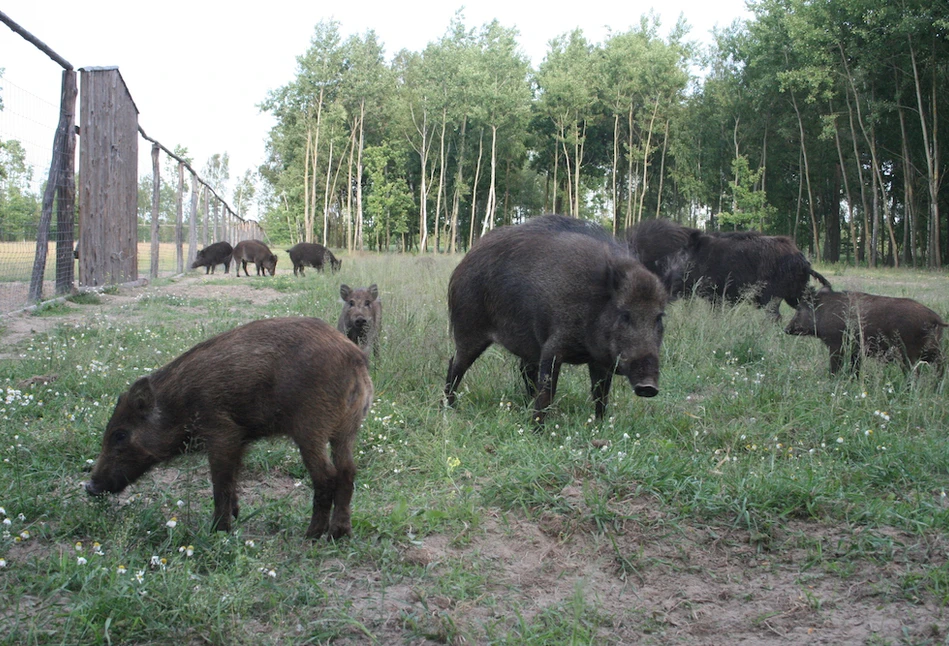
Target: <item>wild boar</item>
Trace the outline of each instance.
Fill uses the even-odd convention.
[[[941,348],[942,329],[947,325],[937,313],[912,299],[881,296],[859,292],[833,291],[829,288],[823,288],[815,293],[811,291],[803,300],[785,330],[788,334],[818,337],[828,347],[830,355],[830,373],[837,374],[847,359],[851,371],[856,372],[863,356],[877,356],[889,361],[899,361],[906,372],[922,361],[933,364],[941,375],[943,370],[943,358]]]
[[[195,260],[192,264],[190,268],[195,269],[202,266],[206,267],[206,274],[215,272],[216,265],[223,264],[225,268],[225,273],[229,273],[229,268],[233,253],[233,248],[227,241],[221,241],[209,245],[202,249],[197,251]]]
[[[333,272],[338,271],[341,267],[341,260],[337,260],[330,250],[321,244],[301,242],[286,250],[293,265],[294,275],[305,275],[304,270],[305,266],[312,266],[318,271],[323,272],[324,264],[328,261]]]
[[[381,325],[381,301],[379,297],[377,284],[373,284],[365,288],[352,289],[348,285],[342,284],[339,291],[343,302],[343,307],[338,322],[337,328],[362,350],[367,357],[371,348],[374,357],[378,359],[379,349],[379,333]]]
[[[628,244],[650,270],[661,276],[677,263],[685,265],[680,282],[664,281],[673,285],[673,292],[693,292],[712,301],[736,302],[751,294],[756,305],[766,309],[773,318],[780,319],[780,300],[796,309],[812,276],[825,286],[830,286],[829,282],[815,270],[790,237],[782,236],[769,236],[753,231],[705,233],[667,220],[646,220],[626,233]]]
[[[651,397],[658,393],[659,357],[667,295],[659,280],[606,232],[595,230],[595,225],[563,223],[562,216],[541,216],[521,225],[498,228],[482,237],[456,267],[449,281],[448,306],[455,353],[449,362],[445,391],[447,405],[454,405],[458,386],[469,367],[493,343],[498,343],[520,359],[520,369],[529,397],[533,398],[533,418],[541,426],[556,391],[561,364],[587,364],[597,419],[604,416],[614,372],[627,378],[638,396]]]
[[[246,445],[263,437],[286,434],[297,444],[314,486],[313,513],[305,536],[315,539],[328,532],[335,539],[351,533],[350,508],[356,470],[353,455],[357,431],[370,407],[373,391],[365,356],[334,328],[320,319],[296,317],[258,320],[203,341],[157,371],[134,382],[128,391],[120,396],[106,428],[101,450],[85,488],[90,495],[120,492],[156,464],[167,461],[194,445],[203,447],[208,453],[214,504],[212,527],[229,532],[232,518],[238,517],[237,475]],[[235,372],[236,379],[207,378]],[[327,453],[327,443],[332,448],[332,459]]]
[[[247,270],[247,263],[252,261],[256,265],[257,275],[266,275],[266,271],[273,277],[278,259],[276,255],[271,253],[267,245],[258,240],[245,240],[237,243],[233,249],[233,258],[236,268],[236,276],[239,277],[242,266],[246,276],[250,276]]]

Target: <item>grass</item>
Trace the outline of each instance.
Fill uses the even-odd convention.
[[[0,362],[0,512],[5,526],[0,541],[0,594],[9,607],[0,611],[0,642],[7,643],[401,643],[579,643],[663,640],[674,625],[654,612],[618,609],[585,587],[594,576],[568,581],[543,604],[507,572],[547,539],[549,551],[579,541],[593,548],[615,586],[638,588],[666,569],[682,577],[697,570],[702,550],[675,549],[696,533],[772,566],[793,553],[794,577],[836,582],[845,590],[869,568],[899,568],[895,582],[877,590],[886,602],[945,606],[949,598],[945,540],[949,532],[949,450],[947,385],[925,369],[919,379],[906,378],[896,367],[869,361],[858,378],[830,377],[826,350],[817,340],[787,336],[761,312],[744,305],[723,309],[695,300],[669,306],[659,397],[637,400],[628,385],[616,380],[606,421],[594,423],[585,368],[566,366],[546,429],[535,434],[513,358],[500,349],[489,350],[466,375],[458,407],[444,411],[440,398],[451,347],[445,303],[447,280],[456,259],[347,255],[342,272],[292,277],[286,264],[275,278],[201,277],[218,294],[171,295],[156,287],[116,312],[105,297],[25,342]],[[305,543],[311,485],[294,446],[282,439],[254,444],[244,461],[242,515],[233,534],[209,534],[210,490],[204,456],[186,456],[144,478],[119,497],[90,501],[79,487],[117,396],[133,381],[215,333],[264,316],[311,315],[336,321],[339,284],[380,286],[383,302],[382,356],[371,368],[377,397],[360,436],[352,540]],[[949,291],[933,287],[934,273],[868,272],[822,267],[831,281],[890,295],[915,295],[939,312],[949,312]],[[263,306],[225,293],[230,284],[277,290],[280,297]],[[801,604],[806,613],[831,613],[837,604],[804,586]],[[775,613],[763,610],[745,623],[765,636]],[[495,550],[508,540],[522,550],[504,561]],[[53,373],[56,381],[20,388],[22,380]],[[655,542],[631,542],[640,532]],[[42,316],[70,314],[51,307]]]

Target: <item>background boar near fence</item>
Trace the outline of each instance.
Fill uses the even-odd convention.
[[[318,271],[322,272],[324,268],[324,264],[328,261],[333,272],[338,271],[341,267],[341,261],[336,259],[330,250],[321,244],[301,242],[286,250],[293,265],[294,275],[305,275],[304,270],[305,266],[309,266],[313,267]]]
[[[937,313],[912,299],[881,296],[858,292],[841,291],[835,292],[828,288],[806,295],[785,331],[789,334],[818,337],[828,347],[830,354],[830,373],[837,374],[847,359],[851,371],[857,371],[862,356],[878,356],[890,361],[899,361],[906,372],[922,360],[935,365],[939,374],[943,372],[943,357],[941,347],[942,328],[947,325]]]
[[[373,390],[364,355],[336,330],[319,319],[296,317],[255,321],[202,342],[159,370],[134,382],[129,391],[121,395],[106,428],[101,449],[85,489],[91,495],[120,492],[156,464],[171,459],[196,443],[208,452],[214,503],[212,527],[228,532],[238,514],[237,475],[246,445],[260,438],[280,434],[287,435],[297,444],[314,486],[313,513],[305,536],[316,539],[328,531],[334,539],[351,533],[350,508],[355,472],[353,453],[356,434],[370,406]],[[219,379],[219,375],[233,373],[234,379]],[[327,443],[332,449],[332,461],[327,453]]]
[[[561,364],[588,364],[597,419],[604,416],[614,372],[628,378],[638,396],[650,397],[658,394],[659,358],[666,293],[658,279],[604,231],[591,230],[589,224],[563,222],[562,216],[541,216],[521,225],[498,228],[481,238],[457,266],[449,281],[448,305],[455,352],[449,363],[445,389],[447,405],[454,405],[458,386],[469,367],[495,341],[519,358],[521,374],[534,405],[534,420],[541,425],[555,394]]]
[[[232,259],[233,249],[231,245],[225,241],[221,241],[212,244],[202,249],[197,251],[195,260],[192,264],[190,268],[195,269],[202,266],[206,267],[206,274],[215,272],[216,265],[223,264],[225,268],[225,273],[229,273],[229,267]]]
[[[273,277],[277,261],[277,256],[271,253],[267,245],[258,240],[245,240],[237,243],[233,249],[233,258],[236,268],[236,276],[239,277],[241,267],[243,267],[245,275],[249,276],[247,269],[247,263],[252,262],[256,265],[257,275],[266,275],[266,271]]]
[[[665,220],[649,220],[627,232],[627,243],[650,270],[659,275],[672,263],[685,264],[681,282],[675,284],[674,291],[693,292],[710,300],[734,302],[749,296],[758,307],[767,307],[771,316],[778,319],[781,299],[796,310],[812,276],[826,287],[830,283],[811,267],[810,263],[789,237],[764,235],[754,231],[706,233]]]
[[[353,289],[343,283],[340,288],[340,295],[343,301],[343,307],[338,322],[337,329],[344,334],[368,356],[371,348],[373,356],[377,358],[379,353],[379,335],[381,323],[381,304],[376,283],[364,288]]]

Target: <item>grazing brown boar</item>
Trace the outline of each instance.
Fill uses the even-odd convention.
[[[229,267],[232,259],[233,249],[231,245],[225,241],[221,241],[209,245],[202,249],[197,251],[195,260],[191,266],[192,270],[202,266],[206,267],[206,274],[215,272],[216,265],[223,264],[225,268],[225,273],[229,273]]]
[[[941,375],[943,367],[941,344],[942,328],[947,325],[936,312],[911,299],[889,297],[846,291],[835,292],[827,287],[805,297],[785,331],[789,334],[818,337],[830,350],[830,373],[837,374],[847,359],[852,372],[857,370],[862,356],[876,356],[893,361],[899,361],[907,372],[921,361],[934,364]]]
[[[337,259],[327,247],[317,243],[311,243],[301,242],[287,250],[293,266],[294,275],[305,276],[305,266],[312,266],[318,271],[323,272],[324,265],[328,262],[333,272],[339,271],[342,261]]]
[[[379,347],[379,334],[381,323],[381,301],[379,297],[377,285],[373,284],[365,288],[353,289],[343,283],[340,288],[340,295],[343,301],[343,307],[337,325],[338,329],[363,350],[367,357],[371,349],[374,357],[378,359]]]
[[[681,280],[673,285],[673,297],[679,292],[693,292],[710,300],[736,302],[753,292],[753,301],[758,307],[765,308],[774,319],[780,319],[779,311],[781,299],[796,310],[812,276],[828,288],[830,283],[815,270],[791,238],[784,236],[769,236],[753,231],[705,233],[664,219],[654,219],[645,221],[627,232],[627,243],[648,268],[669,283],[663,275],[671,265],[685,264]]]
[[[243,266],[245,275],[249,276],[246,263],[251,262],[255,264],[258,276],[268,273],[273,277],[278,258],[269,249],[264,243],[258,240],[245,240],[237,243],[233,249],[233,258],[236,268],[236,276],[240,277],[240,270]]]
[[[164,367],[134,382],[128,391],[120,396],[105,431],[102,448],[85,488],[89,494],[118,493],[158,463],[169,460],[193,445],[203,446],[208,455],[214,502],[212,527],[229,532],[232,518],[238,516],[237,475],[246,445],[263,437],[286,434],[297,444],[314,486],[313,513],[305,536],[315,539],[328,532],[335,539],[351,533],[350,508],[356,470],[353,455],[356,434],[370,406],[373,390],[364,355],[330,325],[319,319],[298,317],[261,320],[246,324],[200,343]],[[226,373],[240,373],[232,380],[219,378]],[[327,443],[332,448],[332,459],[327,453]]]
[[[465,372],[492,343],[499,343],[520,359],[521,376],[534,403],[534,421],[541,425],[555,394],[561,364],[588,364],[597,419],[604,416],[614,372],[627,378],[638,396],[649,397],[658,394],[659,360],[666,292],[659,280],[607,233],[592,223],[569,223],[561,216],[541,216],[521,225],[498,228],[482,237],[456,267],[449,282],[448,303],[455,353],[449,363],[445,392],[447,404],[453,406],[458,387]]]

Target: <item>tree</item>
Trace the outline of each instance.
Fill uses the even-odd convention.
[[[35,236],[35,230],[40,214],[40,197],[30,189],[33,175],[33,168],[26,160],[26,151],[19,140],[0,140],[0,240],[31,239]]]

